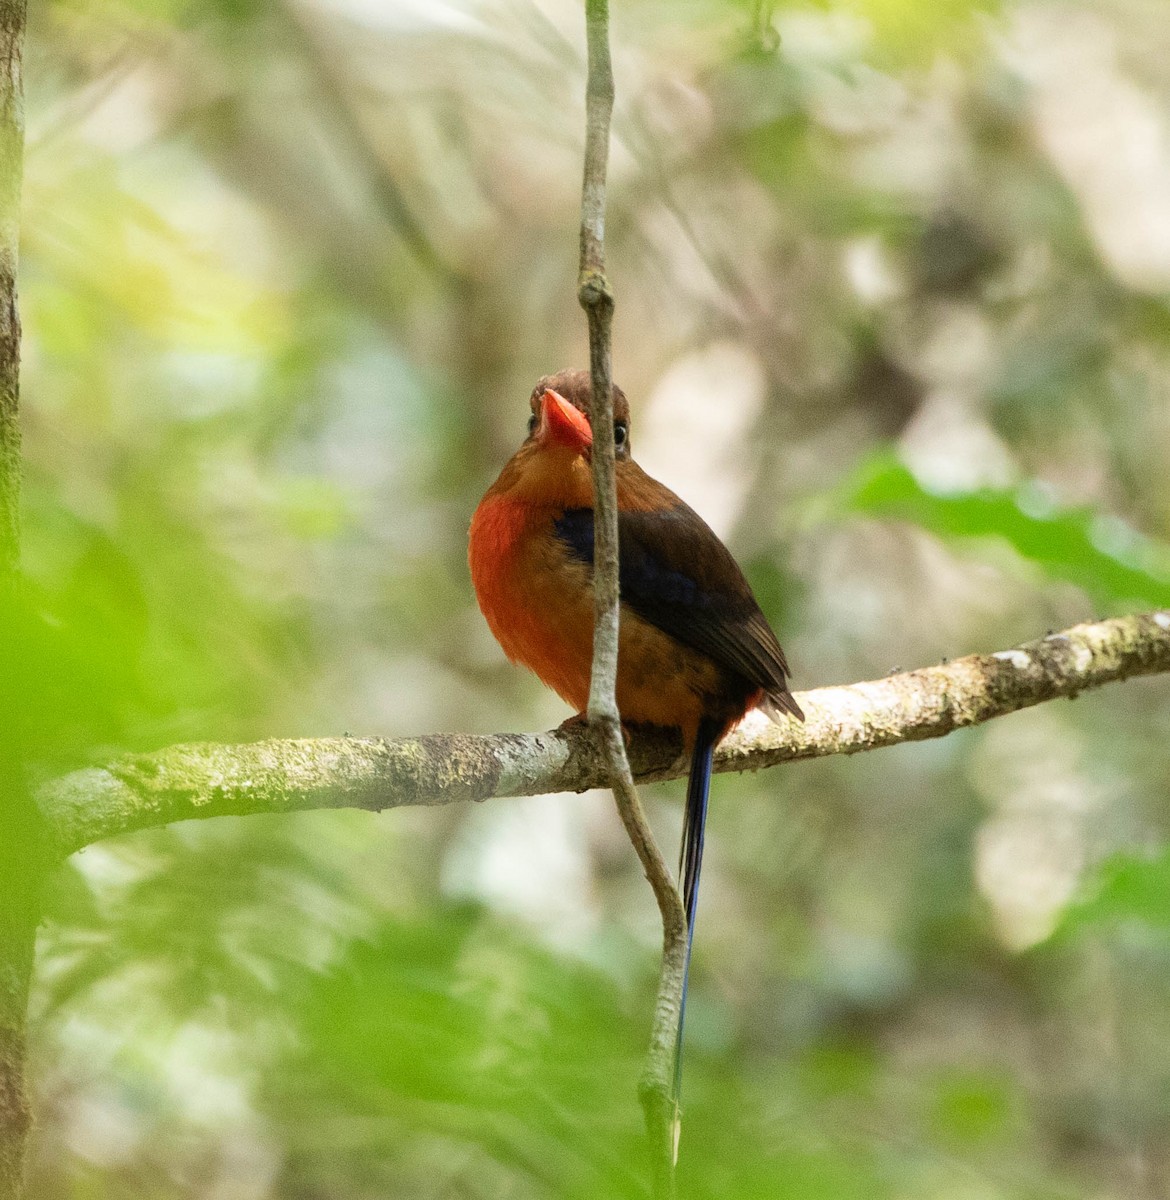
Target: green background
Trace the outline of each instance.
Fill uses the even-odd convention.
[[[467,523],[479,497],[523,435],[534,379],[586,357],[574,290],[583,88],[581,12],[570,1],[50,0],[30,13],[21,293],[24,322],[25,558],[33,613],[25,707],[38,778],[182,740],[550,728],[567,714],[553,696],[504,661],[475,608],[465,565]],[[616,294],[615,373],[634,403],[634,455],[707,515],[738,554],[806,689],[1006,646],[1091,617],[1170,605],[1170,31],[1164,0],[885,1],[793,4],[614,0],[615,114],[607,253]],[[659,938],[655,907],[606,797],[591,794],[376,815],[342,812],[190,824],[88,848],[54,876],[33,998],[33,1200],[335,1200],[646,1196],[636,1082],[649,1025]],[[930,743],[715,782],[689,1014],[682,1195],[811,1200],[1153,1200],[1170,1192],[1170,777],[1166,680],[1134,681]],[[665,846],[679,836],[679,786],[646,789]]]

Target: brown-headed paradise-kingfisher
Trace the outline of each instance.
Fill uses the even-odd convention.
[[[613,387],[619,539],[620,629],[616,698],[623,723],[679,728],[691,757],[679,871],[688,929],[687,968],[693,935],[713,753],[719,740],[753,707],[803,720],[803,713],[787,687],[788,662],[739,567],[712,529],[673,492],[644,473],[630,456],[629,405],[621,389]],[[532,393],[527,438],[483,498],[471,521],[469,563],[478,604],[508,658],[530,669],[579,713],[587,708],[592,662],[594,533],[589,372],[570,370],[540,379]],[[674,1100],[679,1100],[682,1025],[681,1013],[675,1057]]]

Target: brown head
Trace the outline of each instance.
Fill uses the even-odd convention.
[[[524,503],[550,507],[589,507],[592,503],[591,453],[592,432],[588,416],[591,387],[589,372],[568,370],[540,378],[533,390],[530,401],[531,412],[526,439],[506,465],[488,493],[488,497],[508,496]],[[623,391],[613,386],[616,457],[626,470],[636,469],[629,457],[629,406]]]
[[[530,398],[531,417],[529,424],[529,436],[536,436],[545,421],[546,393],[552,392],[585,416],[588,421],[592,386],[590,372],[582,370],[567,369],[544,377],[537,381]],[[615,384],[612,389],[614,415],[616,456],[620,458],[627,458],[629,454],[629,404],[624,392]]]

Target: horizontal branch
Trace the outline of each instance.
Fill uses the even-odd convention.
[[[547,734],[436,734],[404,739],[336,738],[267,741],[241,745],[193,744],[122,757],[105,767],[79,770],[43,785],[37,796],[62,856],[117,834],[194,818],[351,807],[375,811],[406,805],[433,805],[606,787],[607,771],[585,727],[574,725]],[[1083,624],[997,654],[977,655],[868,682],[818,689],[798,694],[807,722],[775,724],[753,713],[719,747],[716,771],[755,770],[787,761],[850,753],[935,737],[1059,697],[1074,697],[1083,691],[1137,675],[1170,672],[1170,610]],[[629,757],[639,781],[682,777],[688,768],[675,735],[649,732],[634,738]]]

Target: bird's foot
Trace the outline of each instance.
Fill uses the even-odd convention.
[[[574,733],[579,731],[588,725],[588,719],[586,713],[582,712],[571,716],[558,725],[556,729],[556,733]]]
[[[587,714],[582,712],[571,716],[557,726],[556,733],[574,734],[588,728],[589,722]],[[631,723],[622,722],[621,729],[624,742],[628,752],[636,732],[640,728],[654,728]]]

